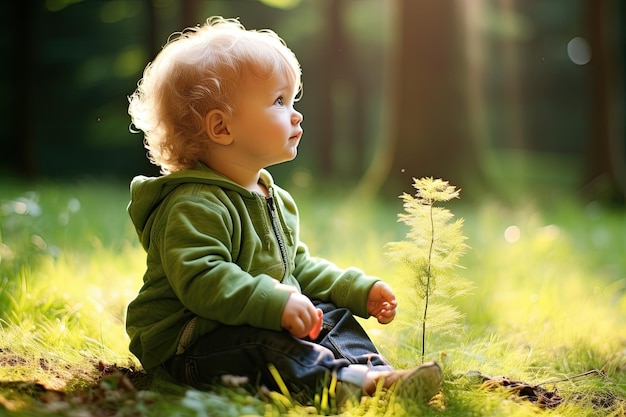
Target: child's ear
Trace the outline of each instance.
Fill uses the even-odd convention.
[[[205,127],[210,140],[218,144],[225,145],[231,145],[233,138],[229,131],[227,124],[227,115],[223,111],[216,109],[212,109],[205,117]]]

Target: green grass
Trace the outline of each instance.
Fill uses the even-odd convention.
[[[557,391],[565,400],[558,408],[540,411],[545,416],[625,416],[626,408],[626,220],[623,208],[610,208],[597,203],[585,204],[564,194],[541,202],[541,196],[521,191],[503,200],[491,196],[471,205],[462,200],[447,207],[465,221],[464,232],[471,248],[461,260],[464,269],[458,271],[474,283],[473,295],[453,300],[465,315],[463,332],[453,336],[438,337],[435,328],[427,335],[426,359],[439,361],[445,369],[444,394],[429,407],[419,407],[382,394],[345,412],[345,416],[420,415],[453,416],[536,416],[540,408],[504,390],[485,390],[471,371],[493,376],[502,375],[534,385],[557,380],[565,381],[545,384],[544,388]],[[3,181],[0,195],[0,416],[6,409],[17,415],[67,415],[79,411],[110,408],[120,415],[315,415],[338,411],[323,402],[324,392],[312,406],[298,405],[277,392],[268,398],[239,389],[217,387],[211,392],[190,391],[155,382],[143,391],[123,391],[120,375],[99,382],[102,371],[94,366],[100,362],[131,368],[139,366],[129,353],[123,324],[125,308],[141,284],[145,258],[125,212],[128,196],[126,184],[93,182],[69,184],[41,183],[31,184]],[[347,199],[339,192],[318,193],[294,188],[303,219],[302,236],[315,254],[333,259],[341,266],[355,265],[384,278],[396,289],[400,305],[397,321],[384,327],[372,320],[362,321],[383,354],[400,369],[418,364],[421,350],[414,327],[417,312],[411,311],[402,271],[384,255],[386,243],[404,238],[405,226],[396,220],[401,200],[363,202]],[[74,398],[59,396],[43,401],[40,387],[22,382],[38,382],[49,389],[90,393]],[[603,373],[568,379],[593,369]]]

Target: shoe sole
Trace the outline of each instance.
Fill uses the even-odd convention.
[[[395,391],[398,396],[407,399],[416,400],[421,403],[425,404],[440,391],[443,378],[443,374],[440,366],[435,362],[429,362],[418,367],[413,371],[404,376],[397,384]]]

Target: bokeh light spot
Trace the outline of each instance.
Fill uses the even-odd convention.
[[[100,18],[103,23],[115,23],[133,16],[137,13],[137,2],[132,2],[117,0],[108,1],[103,4],[100,10]]]
[[[44,239],[40,236],[35,234],[31,236],[31,243],[36,247],[41,250],[45,250],[47,247],[47,245]]]
[[[300,4],[300,0],[262,0],[260,1],[268,6],[277,8],[282,9],[290,9],[294,8]]]
[[[123,51],[115,57],[114,67],[114,71],[117,76],[122,78],[131,76],[137,74],[143,69],[143,65],[146,58],[144,52],[140,47],[135,45],[128,48]]]
[[[584,65],[588,63],[591,59],[591,49],[589,44],[587,40],[581,37],[575,37],[568,42],[567,47],[567,52],[569,57],[572,62],[578,65]]]
[[[62,10],[74,3],[76,3],[80,1],[81,0],[46,0],[45,2],[45,6],[48,11],[53,12],[57,12]]]
[[[514,243],[518,241],[520,239],[521,235],[521,231],[519,227],[514,225],[507,227],[504,232],[504,236],[505,240],[509,243]]]
[[[17,201],[19,202],[15,202],[14,207],[14,212],[17,214],[26,214],[28,210],[27,209],[27,205],[23,202]]]

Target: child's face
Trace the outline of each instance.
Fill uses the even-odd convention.
[[[238,85],[238,92],[235,99],[235,110],[228,125],[229,130],[233,138],[233,145],[240,163],[245,165],[248,169],[256,170],[294,159],[297,154],[297,149],[302,133],[301,123],[303,119],[303,115],[294,109],[295,87],[288,77],[283,74],[274,73],[267,79],[260,79],[253,75],[245,75]]]

